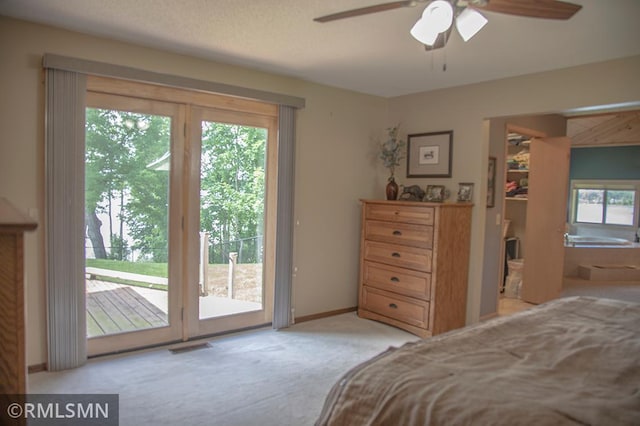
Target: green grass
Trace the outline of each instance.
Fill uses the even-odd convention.
[[[104,259],[86,259],[86,266],[110,270],[167,278],[168,276],[168,270],[167,263],[132,262]],[[153,284],[103,276],[98,275],[96,278],[105,281],[121,284],[163,290],[167,291],[167,286],[160,284]]]
[[[168,276],[168,268],[167,263],[135,262],[122,261],[106,259],[86,259],[86,266],[91,267],[139,274],[167,278]]]

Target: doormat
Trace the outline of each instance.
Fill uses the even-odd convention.
[[[189,345],[183,346],[176,348],[169,349],[170,352],[174,354],[178,354],[206,348],[210,347],[209,343],[205,342],[206,343],[196,343]]]

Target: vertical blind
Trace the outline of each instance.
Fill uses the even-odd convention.
[[[80,366],[87,360],[84,270],[84,154],[86,77],[82,74],[49,68],[46,73],[46,138],[45,142],[46,212],[46,275],[48,318],[48,370],[55,371]]]
[[[290,326],[291,320],[291,308],[293,239],[293,205],[295,161],[295,109],[289,106],[279,106],[278,139],[278,188],[277,205],[278,205],[276,230],[277,234],[275,268],[274,310],[272,326],[277,329]]]

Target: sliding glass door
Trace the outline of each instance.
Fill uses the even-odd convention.
[[[277,108],[271,104],[94,77],[90,79],[87,92],[85,161],[86,299],[88,353],[94,355],[160,344],[271,323],[273,310],[277,171]]]

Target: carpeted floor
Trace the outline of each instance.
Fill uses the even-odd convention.
[[[401,330],[376,322],[358,318],[354,312],[323,319],[302,323],[281,331],[266,329],[242,333],[208,340],[209,346],[173,354],[166,347],[123,355],[94,359],[81,368],[55,373],[43,372],[29,375],[29,393],[119,393],[120,425],[243,425],[291,425],[300,426],[313,424],[332,385],[350,368],[392,346],[398,346],[418,338]]]
[[[313,424],[332,385],[352,367],[392,346],[399,346],[418,337],[377,322],[358,318],[354,312],[295,325],[283,331],[264,329],[211,339],[201,348],[172,353],[166,347],[92,360],[81,368],[55,373],[43,372],[29,375],[29,393],[119,393],[120,426],[135,425],[230,425],[247,426],[290,425],[301,426]],[[621,285],[617,286],[575,285],[565,288],[565,296],[581,294],[640,301],[640,286]]]

